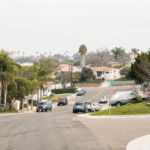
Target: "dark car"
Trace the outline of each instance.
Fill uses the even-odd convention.
[[[61,97],[58,102],[58,106],[61,105],[67,105],[68,103],[68,99],[65,97]]]
[[[52,105],[50,101],[46,102],[40,102],[37,106],[37,112],[42,111],[42,113],[44,109],[46,111],[49,110],[51,111],[52,109]]]
[[[87,113],[88,112],[88,108],[87,105],[86,105],[82,102],[76,102],[74,106],[73,107],[73,113],[84,112],[82,113]]]
[[[77,96],[85,95],[84,94],[84,92],[82,90],[77,92]]]

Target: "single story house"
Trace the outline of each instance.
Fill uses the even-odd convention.
[[[93,67],[91,68],[93,71],[93,75],[97,76],[96,77],[97,80],[99,78],[112,79],[120,76],[120,70],[115,68],[107,67]]]

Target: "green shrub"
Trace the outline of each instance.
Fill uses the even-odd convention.
[[[126,67],[122,69],[121,68],[120,73],[121,75],[125,75],[126,79],[127,78],[129,73],[130,67]]]
[[[52,92],[56,94],[70,93],[76,93],[76,91],[77,91],[75,87],[71,88],[65,89],[53,89]]]
[[[141,100],[142,97],[142,95],[141,97],[138,93],[135,97],[128,101],[128,102],[133,104],[143,102],[142,98]]]
[[[55,95],[55,93],[51,93],[50,96],[50,97],[54,97]]]
[[[24,108],[27,108],[27,104],[24,104]]]

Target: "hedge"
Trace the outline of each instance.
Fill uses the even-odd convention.
[[[71,88],[65,89],[54,89],[53,88],[52,93],[58,94],[69,93],[76,93],[76,91],[77,91],[75,87]]]

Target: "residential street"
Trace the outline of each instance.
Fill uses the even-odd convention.
[[[67,106],[63,106],[55,107],[52,111],[26,114],[20,114],[12,115],[0,116],[0,150],[50,150],[76,150],[74,149],[83,150],[119,150],[123,149],[124,150],[129,141],[133,139],[150,133],[150,127],[149,129],[150,120],[149,118],[145,118],[125,119],[127,118],[119,119],[100,119],[96,120],[78,117],[78,114],[73,114],[72,112],[73,102],[80,101],[98,101],[98,97],[101,95],[109,95],[109,88],[91,87],[92,88],[86,88],[87,92],[84,96],[78,96],[71,100]],[[133,87],[119,87],[117,86],[112,88],[112,94],[119,90],[129,90]]]

